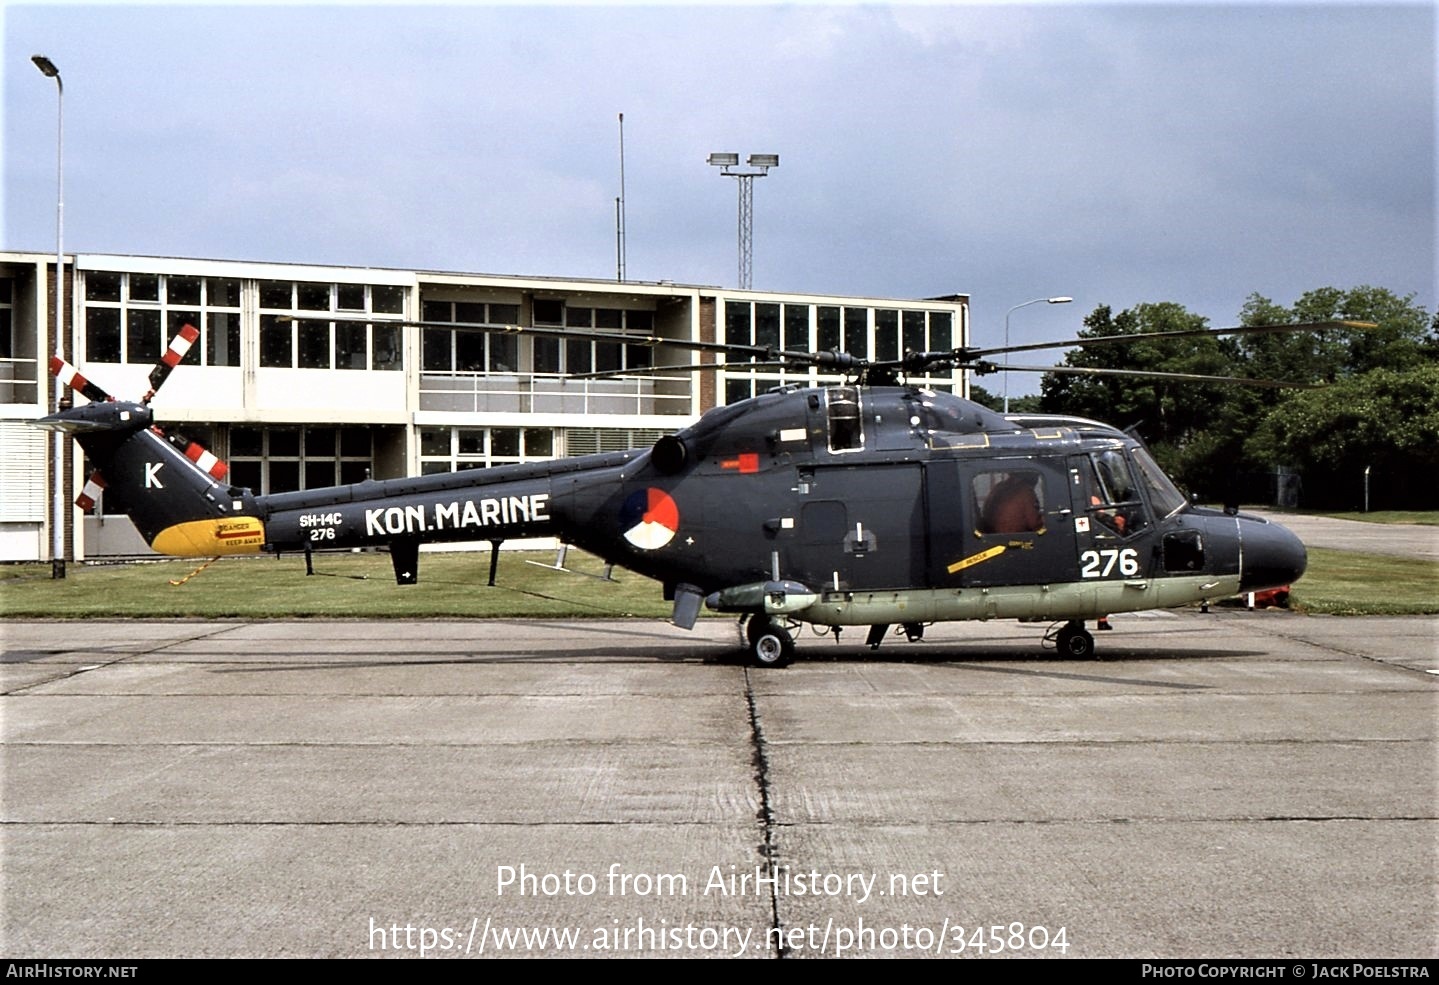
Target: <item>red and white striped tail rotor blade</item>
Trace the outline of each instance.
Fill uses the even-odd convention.
[[[187,458],[218,481],[223,480],[228,473],[228,465],[196,442],[190,442],[183,452]]]
[[[103,402],[112,401],[113,397],[97,385],[90,381],[74,366],[59,356],[52,356],[49,363],[51,372],[61,384],[78,391],[88,399],[94,402]]]
[[[141,405],[148,405],[173,370],[185,356],[199,336],[199,331],[193,325],[185,324],[171,341],[166,351],[149,375],[150,390],[141,400]]]
[[[98,498],[106,487],[105,481],[100,472],[97,470],[91,473],[84,486],[82,491],[75,500],[75,505],[85,512],[90,512],[95,506]]]

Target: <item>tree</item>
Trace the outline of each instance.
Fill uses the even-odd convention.
[[[1405,375],[1439,363],[1439,314],[1432,318],[1410,295],[1401,297],[1386,289],[1364,286],[1349,289],[1321,288],[1306,293],[1289,308],[1252,293],[1240,313],[1242,326],[1265,326],[1339,320],[1375,322],[1378,327],[1153,341],[1089,347],[1068,353],[1066,366],[1196,373],[1330,385],[1330,390],[1300,391],[1108,377],[1046,376],[1041,384],[1044,411],[1103,419],[1121,427],[1134,425],[1164,467],[1179,483],[1209,499],[1263,498],[1271,476],[1280,466],[1300,469],[1309,496],[1330,486],[1327,477],[1336,468],[1354,469],[1357,459],[1420,483],[1406,462],[1423,472],[1425,455],[1413,441],[1399,439],[1395,414],[1417,422],[1425,419],[1420,392]],[[1103,305],[1086,318],[1081,338],[1207,327],[1206,320],[1173,303],[1140,304],[1117,315]],[[1309,455],[1299,434],[1305,434],[1328,449],[1323,455]],[[1298,422],[1328,421],[1329,432],[1303,432]],[[1397,381],[1379,375],[1361,385],[1356,381],[1380,370],[1401,374]],[[1343,457],[1332,446],[1336,442],[1356,445]],[[1419,484],[1433,490],[1433,480]]]
[[[1210,455],[1203,437],[1213,422],[1214,410],[1224,399],[1224,388],[1219,385],[1176,380],[1046,373],[1041,385],[1042,410],[1103,420],[1122,428],[1134,428],[1156,456],[1163,468],[1181,482],[1192,486],[1204,477]],[[1064,365],[1079,368],[1120,369],[1221,376],[1230,374],[1234,357],[1233,342],[1206,336],[1182,339],[1137,339],[1132,343],[1107,344],[1079,348],[1068,353]],[[1108,306],[1099,306],[1085,320],[1079,339],[1208,328],[1207,320],[1176,303],[1141,304],[1114,315]]]
[[[1404,370],[1380,368],[1343,379],[1329,388],[1291,393],[1260,423],[1245,449],[1257,460],[1289,463],[1297,467],[1304,481],[1304,505],[1354,509],[1364,505],[1364,477],[1366,468],[1370,470],[1371,505],[1375,508],[1439,509],[1439,365],[1431,362]]]
[[[1310,333],[1241,336],[1239,340],[1241,362],[1255,375],[1309,382],[1330,382],[1378,368],[1408,369],[1434,357],[1439,337],[1439,321],[1431,321],[1424,309],[1414,304],[1414,295],[1399,297],[1387,289],[1363,286],[1344,291],[1326,287],[1305,293],[1288,310],[1257,294],[1251,294],[1241,312],[1241,325],[1255,326],[1343,320],[1375,323],[1375,329],[1336,329]]]
[[[1281,465],[1296,469],[1303,478],[1306,505],[1361,507],[1363,468],[1372,467],[1371,481],[1385,475],[1381,497],[1391,505],[1433,503],[1434,478],[1422,478],[1433,471],[1432,436],[1428,448],[1415,435],[1432,434],[1433,394],[1427,404],[1423,383],[1439,355],[1439,322],[1414,303],[1414,295],[1401,297],[1386,289],[1363,285],[1346,291],[1328,287],[1309,291],[1286,309],[1257,294],[1251,295],[1241,314],[1244,325],[1287,324],[1334,320],[1374,322],[1375,328],[1240,337],[1240,366],[1243,373],[1330,385],[1321,390],[1250,393],[1237,400],[1253,432],[1238,457],[1240,471],[1267,472]],[[1232,421],[1231,434],[1241,433],[1240,421]]]
[[[974,402],[994,411],[1001,411],[1003,402],[1002,398],[980,385],[971,381],[969,389],[969,399]]]
[[[971,381],[970,388],[970,400],[997,412],[1004,412],[1004,398]],[[1010,398],[1010,413],[1021,414],[1038,413],[1041,409],[1039,396],[1030,394]]]

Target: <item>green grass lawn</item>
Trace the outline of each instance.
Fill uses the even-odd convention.
[[[314,557],[315,576],[307,576],[302,556],[223,558],[177,586],[202,563],[194,560],[94,565],[71,564],[64,581],[51,580],[49,564],[0,566],[0,618],[67,618],[143,617],[264,618],[589,617],[666,616],[671,611],[657,583],[617,568],[613,581],[600,580],[601,562],[576,550],[568,553],[568,573],[526,562],[554,563],[554,553],[502,552],[496,587],[488,587],[489,552],[422,553],[418,585],[396,586],[388,553],[319,554]]]
[[[1439,526],[1439,512],[1431,511],[1372,511],[1368,512],[1323,513],[1318,515],[1341,519],[1388,524],[1415,524]]]
[[[307,576],[301,556],[220,559],[177,586],[199,566],[197,561],[162,561],[127,564],[72,564],[64,581],[52,581],[48,563],[0,566],[0,618],[428,618],[441,617],[504,618],[667,617],[671,610],[657,583],[617,568],[613,581],[602,581],[600,560],[573,549],[568,556],[569,573],[539,566],[554,561],[553,553],[503,552],[496,587],[487,586],[489,552],[422,553],[419,585],[399,587],[394,583],[389,556],[381,552],[315,555],[315,576]],[[1316,548],[1309,550],[1309,571],[1294,587],[1291,605],[1300,611],[1343,615],[1439,613],[1439,563]]]
[[[1308,551],[1309,565],[1305,575],[1292,589],[1291,606],[1303,612],[1347,615],[1439,613],[1439,564],[1423,560],[1310,547]]]

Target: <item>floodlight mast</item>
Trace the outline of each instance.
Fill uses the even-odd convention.
[[[721,175],[737,178],[739,185],[738,223],[739,258],[738,269],[740,290],[752,289],[753,189],[753,179],[765,176],[770,169],[779,167],[779,156],[775,154],[750,154],[746,161],[749,171],[735,171],[739,164],[739,154],[731,152],[716,152],[709,155],[707,161],[709,165],[721,168]]]
[[[57,86],[57,156],[56,252],[55,291],[55,355],[64,359],[64,320],[65,310],[64,265],[63,80],[57,66],[45,54],[32,55],[32,62],[45,77],[54,79]],[[66,575],[65,540],[65,522],[69,513],[64,484],[64,436],[57,431],[52,437],[54,441],[52,461],[52,491],[53,505],[51,560],[53,579],[64,579]],[[61,386],[55,385],[51,402],[53,412],[59,412]]]

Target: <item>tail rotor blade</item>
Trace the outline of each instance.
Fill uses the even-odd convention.
[[[75,500],[75,505],[85,512],[90,512],[95,506],[98,498],[106,487],[106,482],[98,469],[91,473],[84,486],[82,491]]]
[[[152,427],[153,431],[162,437],[181,452],[188,460],[217,481],[223,481],[229,472],[229,465],[199,443],[178,432],[173,431],[169,434],[157,427]]]
[[[52,356],[49,364],[51,372],[61,384],[78,391],[89,400],[95,402],[104,402],[113,401],[113,397],[97,385],[91,382],[72,365],[58,356]]]
[[[222,481],[228,473],[228,465],[198,443],[191,441],[186,446],[183,453],[189,460],[218,481]]]
[[[171,341],[167,350],[149,374],[150,389],[141,399],[142,406],[147,406],[173,370],[185,356],[199,336],[199,330],[187,323]]]

